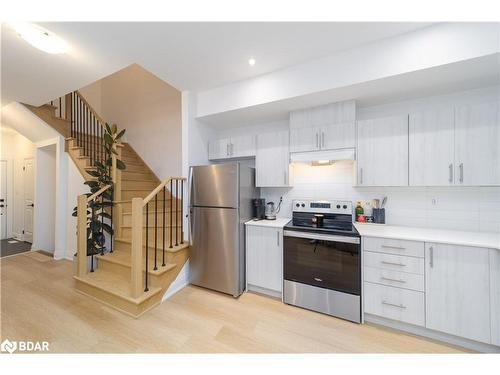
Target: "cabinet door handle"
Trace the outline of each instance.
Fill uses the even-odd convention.
[[[319,149],[319,133],[316,133],[316,148]]]
[[[453,183],[453,164],[449,164],[449,183]]]
[[[381,245],[381,247],[386,248],[401,250],[405,250],[405,248],[400,246],[385,245]]]
[[[407,307],[401,304],[395,304],[388,302],[384,300],[383,299],[382,304],[395,307],[403,309],[407,309],[405,308]]]
[[[400,263],[391,262],[385,261],[381,261],[382,264],[391,265],[398,266],[402,266],[402,267],[406,266],[406,264]]]
[[[226,144],[226,156],[229,156],[229,144]]]
[[[288,184],[287,183],[287,173],[288,172],[284,171],[284,185]]]
[[[381,280],[391,281],[393,282],[406,283],[406,281],[404,280],[399,279],[387,278],[388,277],[381,276]]]
[[[463,164],[462,162],[459,166],[460,177],[459,178],[460,183],[463,183],[464,179],[464,175],[463,171],[464,172]]]
[[[430,268],[433,268],[434,264],[434,257],[433,255],[434,251],[433,246],[430,246],[429,251],[429,259],[430,257],[429,262]]]
[[[279,248],[280,244],[280,233],[281,232],[277,231],[277,245]]]
[[[363,183],[363,168],[360,168],[360,185],[364,184]]]
[[[233,156],[234,154],[234,144],[231,143],[230,146],[230,155]]]

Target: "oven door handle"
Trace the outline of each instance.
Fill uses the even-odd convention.
[[[304,232],[285,230],[283,233],[285,237],[292,237],[310,239],[329,241],[337,242],[346,243],[360,244],[360,238],[358,237],[341,236],[335,235],[331,235],[319,234],[308,232]]]

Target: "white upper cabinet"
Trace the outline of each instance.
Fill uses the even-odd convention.
[[[357,121],[358,130],[357,157],[358,185],[367,186],[408,186],[408,115]]]
[[[426,263],[425,271],[426,303],[426,327],[439,331],[490,344],[490,282],[489,249],[442,244],[426,243],[425,259]]]
[[[244,135],[246,136],[241,136],[219,139],[209,142],[209,160],[217,160],[231,158],[239,158],[255,156],[256,152],[255,135]]]
[[[454,184],[454,111],[453,107],[410,113],[409,118],[409,184],[412,186],[448,186]]]
[[[290,113],[290,152],[298,152],[350,148],[355,148],[355,101],[346,101],[317,107],[295,111]]]
[[[225,139],[220,139],[209,142],[208,152],[209,154],[209,160],[213,160],[222,159],[230,157],[230,139],[228,138],[223,138]]]
[[[280,132],[261,134],[257,135],[256,166],[256,187],[286,187],[289,183],[289,131],[280,131]]]
[[[498,101],[491,101],[478,104],[464,105],[456,107],[455,116],[455,159],[456,163],[455,170],[456,176],[455,180],[460,185],[478,185],[482,186],[493,185],[500,185],[500,138],[499,105]]]
[[[495,345],[500,346],[500,250],[492,249],[490,251],[490,301],[491,309],[491,343]]]

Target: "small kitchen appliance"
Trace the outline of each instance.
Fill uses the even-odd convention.
[[[265,219],[265,214],[266,206],[265,199],[259,198],[255,199],[254,198],[252,202],[253,210],[253,219],[256,220],[260,220]]]
[[[268,220],[276,220],[276,214],[279,213],[282,201],[282,197],[280,197],[280,200],[277,208],[275,208],[275,206],[274,202],[269,202],[266,204],[265,215],[265,219]]]
[[[361,323],[361,245],[360,236],[353,224],[353,206],[351,201],[327,201],[293,200],[292,220],[284,226],[283,265],[284,282],[283,287],[283,299],[285,303],[328,314],[358,323]],[[318,215],[322,215],[322,226],[318,225]]]

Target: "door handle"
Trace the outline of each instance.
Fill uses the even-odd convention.
[[[30,204],[28,204],[27,207],[34,207],[34,204],[32,203]]]
[[[429,258],[430,256],[429,262],[430,268],[433,268],[434,264],[433,247],[434,246],[430,246],[429,251]]]
[[[226,156],[229,156],[229,144],[226,144]]]
[[[406,281],[401,279],[397,279],[389,278],[382,276],[381,275],[381,280],[391,281],[393,282],[406,283]]]
[[[449,183],[452,183],[453,181],[453,164],[449,164]]]
[[[459,166],[460,177],[459,178],[460,183],[463,183],[464,179],[464,175],[463,171],[464,172],[463,164],[462,162]]]
[[[284,171],[284,183],[286,186],[287,182],[287,173],[288,172]]]
[[[402,266],[402,267],[406,266],[406,264],[400,263],[391,262],[385,261],[381,261],[382,264],[391,265],[398,266]]]
[[[407,307],[401,304],[395,304],[388,302],[384,300],[383,299],[382,304],[395,307],[403,309],[407,309],[405,308]]]

